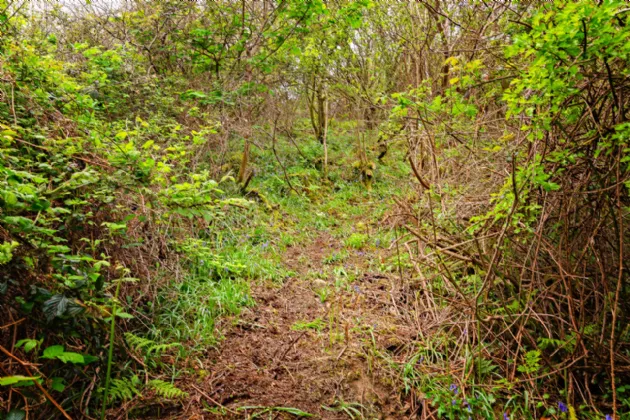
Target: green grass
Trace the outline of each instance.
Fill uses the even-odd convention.
[[[216,330],[217,317],[231,315],[238,315],[244,306],[252,306],[254,302],[250,295],[249,284],[243,280],[223,279],[216,281],[198,278],[190,278],[181,283],[171,284],[170,289],[171,293],[162,295],[159,303],[160,311],[155,318],[152,336],[157,341],[166,343],[173,342],[183,343],[191,351],[203,350],[206,346],[216,345],[220,333]]]
[[[269,281],[277,284],[293,274],[282,265],[282,250],[286,245],[278,239],[277,230],[266,213],[258,208],[249,211],[248,215],[238,215],[224,224],[219,224],[199,233],[199,238],[190,238],[176,247],[188,263],[188,269],[180,280],[173,280],[159,292],[152,315],[153,323],[150,336],[155,340],[163,343],[178,342],[184,344],[185,353],[203,352],[208,346],[218,345],[222,334],[217,328],[219,318],[239,315],[243,308],[255,305],[250,289],[252,282]]]
[[[332,406],[322,406],[323,409],[327,411],[345,414],[349,419],[354,420],[365,419],[364,414],[367,410],[365,406],[359,403],[348,403],[342,400],[336,400]]]
[[[318,332],[322,331],[326,324],[321,318],[317,318],[312,321],[299,321],[292,325],[291,328],[292,330],[297,331],[314,330]]]

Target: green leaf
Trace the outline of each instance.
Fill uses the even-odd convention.
[[[6,386],[16,384],[23,381],[27,381],[34,380],[38,379],[38,377],[28,377],[20,375],[13,375],[15,376],[1,377],[0,378],[0,386]]]
[[[26,415],[25,411],[20,409],[12,409],[7,415],[5,419],[6,420],[21,420],[25,419]]]
[[[132,319],[135,317],[125,312],[118,310],[117,309],[116,316],[118,317],[126,319]]]
[[[71,352],[66,352],[63,345],[55,345],[45,349],[43,354],[40,358],[53,359],[57,359],[65,363],[81,364],[85,364],[85,360],[82,354]]]
[[[56,391],[61,392],[63,392],[65,389],[64,379],[59,377],[53,377],[52,379],[51,388]]]
[[[44,303],[42,308],[45,315],[48,321],[52,321],[56,317],[60,317],[65,313],[69,303],[69,300],[64,295],[58,294],[53,296]]]
[[[83,364],[86,365],[99,360],[99,358],[98,357],[86,354],[87,355],[83,355],[84,360]]]
[[[41,358],[49,359],[53,359],[64,353],[64,346],[60,345],[55,345],[49,347],[45,349]]]
[[[24,349],[27,353],[31,351],[39,345],[40,341],[31,339],[21,339],[23,340],[19,340],[16,344],[16,347],[20,348],[18,347],[24,346]]]
[[[70,248],[64,245],[53,245],[51,244],[46,246],[47,250],[48,253],[53,254],[63,254],[68,253],[72,250]]]
[[[85,362],[84,357],[80,354],[72,352],[64,352],[60,355],[56,357],[61,361],[65,363],[82,364]]]
[[[12,207],[18,204],[18,201],[16,195],[10,191],[6,191],[3,195],[3,198],[7,207]]]
[[[25,232],[30,232],[34,228],[35,224],[32,220],[25,217],[19,216],[8,216],[3,218],[3,221],[8,224],[13,225],[17,227],[21,230]]]

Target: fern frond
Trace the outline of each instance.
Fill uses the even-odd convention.
[[[158,395],[168,399],[174,399],[186,397],[189,395],[187,392],[181,390],[171,383],[156,379],[148,382],[147,386],[155,391]]]
[[[119,401],[117,400],[124,401],[131,400],[135,396],[141,395],[140,391],[136,387],[131,379],[112,379],[110,385],[109,392],[109,396],[110,402]]]
[[[125,335],[126,340],[130,347],[139,352],[142,348],[149,347],[156,344],[155,341],[145,338],[134,335],[133,333],[127,332]]]
[[[173,343],[169,344],[157,344],[146,349],[146,354],[149,355],[153,354],[156,355],[162,353],[171,348],[181,346],[181,344],[177,343]]]
[[[181,346],[181,343],[160,344],[150,339],[137,336],[132,333],[128,332],[124,334],[126,339],[130,347],[136,351],[143,351],[147,356],[152,355],[157,355],[171,348]]]

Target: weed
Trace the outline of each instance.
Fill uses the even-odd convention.
[[[319,299],[321,303],[325,303],[328,299],[331,293],[330,289],[326,287],[322,287],[315,290],[315,292],[319,298]]]
[[[321,332],[325,326],[325,322],[320,318],[316,318],[315,320],[311,321],[299,321],[292,325],[291,328],[292,330],[297,331],[314,330],[318,332]]]
[[[345,261],[349,256],[349,253],[345,250],[342,250],[338,251],[334,251],[323,259],[323,263],[326,264],[333,264]]]
[[[156,341],[163,343],[170,343],[175,342],[186,343],[191,350],[202,350],[217,343],[216,319],[222,315],[238,315],[243,306],[250,306],[254,303],[250,295],[248,283],[241,279],[223,279],[216,281],[192,277],[181,283],[173,283],[170,287],[171,291],[164,291],[159,298],[158,303],[160,310],[155,316],[155,326],[152,330],[152,334]],[[176,296],[175,300],[168,296]]]
[[[248,419],[254,419],[259,417],[265,414],[276,412],[283,413],[287,413],[297,417],[314,417],[314,415],[299,409],[291,407],[275,407],[253,406],[244,406],[237,409],[239,411],[247,411],[254,410],[254,413],[248,415]]]
[[[328,411],[346,414],[350,419],[355,420],[363,419],[365,418],[363,413],[367,410],[362,404],[358,403],[347,403],[342,400],[336,400],[332,406],[322,406],[323,409]]]
[[[368,241],[368,234],[354,233],[347,238],[345,243],[348,247],[356,249],[363,249]]]

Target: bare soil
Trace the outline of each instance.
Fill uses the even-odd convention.
[[[381,366],[382,355],[387,354],[395,363],[397,351],[414,336],[413,322],[406,322],[398,311],[402,295],[399,279],[395,274],[366,271],[370,260],[381,258],[387,250],[350,251],[350,257],[343,263],[347,270],[360,269],[361,275],[351,286],[336,289],[333,278],[312,279],[307,272],[322,270],[324,257],[342,248],[340,241],[327,235],[321,235],[309,244],[289,248],[285,255],[285,265],[297,273],[281,285],[265,284],[255,286],[252,292],[257,304],[243,313],[235,325],[228,329],[219,349],[210,353],[209,374],[204,383],[197,385],[199,393],[194,397],[212,407],[221,406],[221,414],[204,412],[192,418],[245,418],[258,415],[262,418],[296,418],[278,407],[299,409],[321,419],[349,419],[349,410],[343,411],[344,403],[366,418],[401,419],[411,417],[413,402],[406,402],[391,372]],[[320,318],[321,329],[294,330],[296,322],[309,322]],[[323,303],[315,291],[325,283],[332,293]]]

